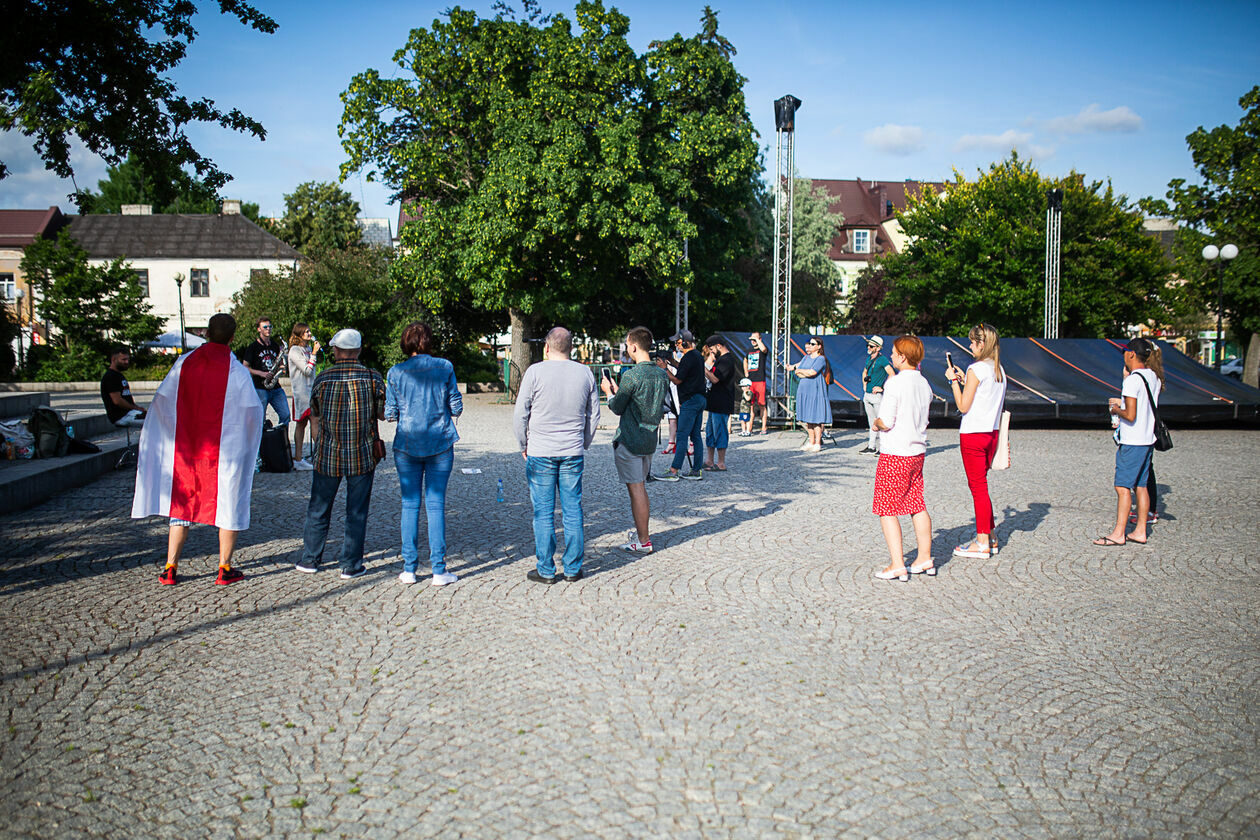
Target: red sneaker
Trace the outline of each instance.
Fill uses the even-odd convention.
[[[229,568],[219,567],[218,576],[216,580],[216,585],[228,585],[244,579],[244,575],[240,570]]]
[[[162,585],[175,585],[177,582],[176,569],[173,567],[167,567],[159,576],[159,583]]]

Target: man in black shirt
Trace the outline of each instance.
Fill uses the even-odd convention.
[[[280,427],[286,427],[290,420],[290,410],[287,396],[279,385],[269,390],[263,387],[264,379],[277,363],[283,363],[280,344],[272,340],[272,325],[269,318],[264,317],[257,320],[258,339],[247,346],[239,355],[240,360],[250,372],[256,392],[265,412],[269,403],[276,412]]]
[[[726,471],[725,457],[729,442],[729,431],[730,415],[734,413],[736,385],[739,378],[739,372],[735,358],[722,336],[714,335],[705,341],[713,358],[712,370],[706,370],[705,374],[711,384],[706,401],[709,414],[706,430],[706,444],[708,451],[703,468],[712,471]]]
[[[130,354],[126,348],[119,347],[110,352],[109,365],[101,380],[101,395],[108,419],[116,426],[142,426],[145,413],[132,399],[129,384],[123,373],[130,365]]]
[[[693,444],[695,460],[702,459],[704,454],[702,424],[705,407],[706,378],[703,360],[695,348],[694,335],[688,330],[682,330],[670,338],[683,354],[676,367],[676,374],[670,374],[664,359],[658,359],[657,364],[677,387],[679,399],[677,445],[669,471],[657,477],[661,481],[676,481],[680,478],[699,481],[704,475],[693,460],[693,470],[680,474],[679,470],[687,454],[685,441],[690,439]]]

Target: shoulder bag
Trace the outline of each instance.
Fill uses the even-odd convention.
[[[1010,451],[1009,426],[1012,412],[1004,410],[1001,415],[998,431],[998,439],[995,454],[991,466],[991,470],[1004,470],[1009,469],[1011,464]]]
[[[1139,374],[1148,395],[1148,399],[1151,406],[1154,421],[1153,425],[1155,438],[1154,449],[1161,452],[1167,451],[1174,447],[1169,430],[1162,420],[1146,377]]]
[[[379,434],[377,402],[374,377],[370,381],[370,386],[372,389],[372,424],[373,434],[372,455],[376,465],[386,457],[386,451],[384,443]]]

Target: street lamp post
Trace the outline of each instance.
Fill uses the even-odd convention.
[[[19,367],[24,368],[25,364],[24,359],[24,335],[21,324],[21,303],[25,295],[25,290],[18,288],[15,291],[15,315],[17,320],[19,332]]]
[[[1204,247],[1201,252],[1204,259],[1210,262],[1220,259],[1216,264],[1218,280],[1217,319],[1214,359],[1214,368],[1219,373],[1221,368],[1223,344],[1222,325],[1223,303],[1223,262],[1234,259],[1238,254],[1238,248],[1232,244],[1227,244],[1219,248],[1211,244]]]
[[[185,344],[186,340],[185,335],[184,312],[182,301],[182,289],[183,275],[179,273],[175,273],[174,280],[177,286],[180,329],[181,355],[186,352],[186,348]]]

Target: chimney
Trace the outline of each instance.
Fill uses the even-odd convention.
[[[241,215],[241,200],[233,199],[226,199],[222,201],[221,212],[222,215]]]
[[[152,205],[144,204],[125,204],[121,206],[121,215],[152,215]]]

